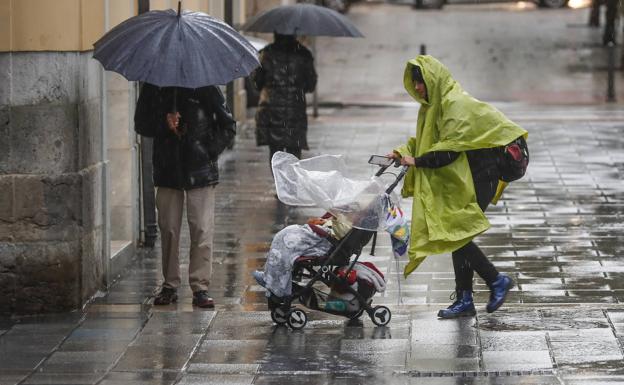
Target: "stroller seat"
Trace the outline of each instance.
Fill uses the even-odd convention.
[[[351,229],[341,241],[334,238],[318,226],[310,225],[313,231],[320,235],[320,232],[324,232],[324,237],[329,240],[332,246],[326,255],[318,256],[300,256],[295,259],[295,264],[324,264],[328,258],[332,257],[332,265],[344,266],[348,264],[350,259],[354,254],[359,255],[364,247],[370,240],[375,232],[358,229]]]

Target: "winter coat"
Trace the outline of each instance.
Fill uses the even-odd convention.
[[[433,57],[421,55],[407,62],[404,74],[404,85],[408,93],[421,104],[418,116],[416,136],[409,139],[407,144],[395,150],[402,155],[421,157],[430,152],[441,151],[451,151],[460,153],[453,162],[443,167],[435,168],[410,167],[405,179],[402,192],[404,196],[414,196],[413,203],[409,256],[410,261],[403,274],[408,275],[429,255],[452,252],[468,243],[477,235],[488,229],[490,225],[477,202],[472,174],[467,153],[475,150],[496,148],[507,144],[519,137],[528,135],[526,131],[511,121],[491,105],[481,102],[466,93],[452,77],[447,68]],[[419,66],[428,92],[427,100],[420,97],[413,87],[411,66]],[[504,183],[499,183],[499,193],[504,187]]]
[[[218,157],[233,141],[236,131],[236,123],[232,116],[218,87],[211,86],[194,89],[167,87],[161,88],[145,83],[141,90],[135,113],[135,131],[141,135],[154,138],[153,147],[153,174],[155,186],[186,190],[218,184]],[[168,128],[166,114],[175,110],[174,101],[180,116],[179,125],[183,134],[179,137]]]
[[[317,77],[310,51],[293,39],[285,42],[278,41],[269,45],[260,51],[260,58],[261,66],[252,74],[252,78],[260,93],[260,99],[256,115],[257,145],[266,145],[304,149],[308,149],[307,140],[307,121],[305,93],[313,91],[316,87]]]

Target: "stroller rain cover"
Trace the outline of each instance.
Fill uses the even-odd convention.
[[[347,177],[346,165],[342,156],[338,155],[322,155],[306,159],[300,160],[293,155],[285,152],[276,152],[272,159],[272,166],[278,198],[283,203],[296,206],[317,206],[325,210],[343,222],[347,223],[355,228],[372,231],[387,229],[386,221],[389,207],[398,205],[398,197],[394,193],[390,196],[385,193],[386,188],[380,177],[373,177],[367,180],[360,180]]]

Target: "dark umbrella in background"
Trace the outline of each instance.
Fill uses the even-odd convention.
[[[331,9],[311,4],[295,4],[291,5],[279,6],[265,11],[254,17],[243,26],[242,30],[246,31],[272,33],[291,35],[324,36],[341,37],[363,37],[362,33],[353,24],[347,17]]]
[[[105,69],[119,73],[130,81],[142,81],[163,87],[172,86],[190,88],[197,88],[210,85],[223,85],[236,78],[247,76],[258,66],[257,52],[245,38],[223,21],[201,12],[181,11],[181,3],[178,3],[178,13],[171,9],[163,11],[150,11],[128,19],[111,30],[95,43],[94,58],[101,62]]]
[[[250,20],[241,28],[245,31],[269,33],[275,33],[287,35],[296,35],[342,37],[365,37],[347,17],[331,9],[312,4],[300,3],[299,4],[280,6],[273,8],[261,13]],[[315,117],[318,116],[317,90],[313,92],[313,113]],[[313,40],[312,50],[316,57],[315,42]]]

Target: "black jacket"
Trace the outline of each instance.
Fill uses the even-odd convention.
[[[154,168],[154,186],[188,190],[218,184],[218,156],[224,149],[232,144],[236,131],[236,123],[232,116],[218,87],[212,86],[193,89],[171,87],[161,88],[145,83],[141,90],[135,113],[135,131],[141,135],[154,138],[153,164]],[[167,128],[166,114],[177,109],[181,116],[179,125],[183,133],[180,138]]]
[[[294,39],[278,38],[276,42],[265,47],[260,53],[261,66],[252,74],[252,78],[260,93],[259,105],[256,115],[256,123],[259,145],[274,145],[307,149],[307,122],[305,93],[313,91],[316,87],[317,77],[311,53]]]

